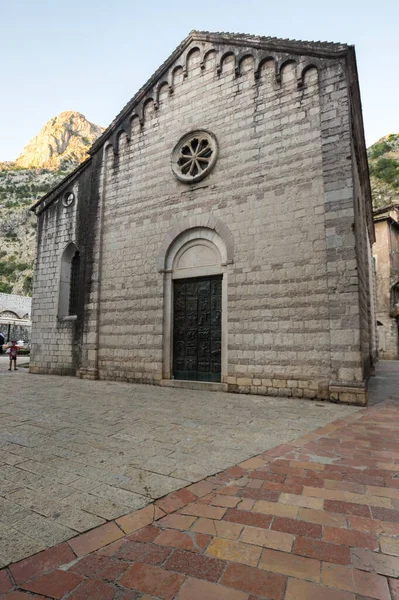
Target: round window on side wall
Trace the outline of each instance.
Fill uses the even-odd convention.
[[[64,195],[62,199],[62,202],[63,206],[68,208],[69,207],[73,204],[75,200],[75,196],[73,192],[71,191],[67,191]]]
[[[218,144],[215,136],[211,132],[204,130],[197,130],[189,133],[182,137],[173,149],[171,157],[171,167],[174,174],[179,180],[185,183],[194,183],[201,180],[209,174],[216,163],[218,151]]]

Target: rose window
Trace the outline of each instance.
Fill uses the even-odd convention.
[[[187,183],[193,183],[205,177],[211,170],[216,162],[217,154],[217,142],[215,136],[209,132],[203,131],[197,131],[189,133],[181,139],[175,147],[172,153],[171,162],[172,170],[176,177],[180,180]]]

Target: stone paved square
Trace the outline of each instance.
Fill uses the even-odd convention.
[[[103,381],[90,381],[67,377],[32,375],[22,366],[16,373],[7,371],[7,359],[1,356],[0,374],[3,393],[0,402],[0,566],[14,562],[145,505],[153,500],[240,462],[258,453],[295,438],[333,420],[354,413],[358,408],[302,400],[205,392]]]

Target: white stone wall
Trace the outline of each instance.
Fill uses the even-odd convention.
[[[304,76],[303,87],[298,87],[298,66],[291,61],[281,67],[281,81],[276,81],[274,60],[266,61],[255,80],[252,57],[243,58],[238,75],[234,56],[226,56],[218,73],[215,51],[204,42],[187,50],[185,63],[179,59],[132,120],[131,130],[119,137],[116,157],[111,146],[105,152],[106,158],[97,190],[99,208],[91,227],[96,240],[90,293],[86,303],[81,366],[83,375],[155,383],[162,379],[164,275],[157,270],[158,253],[169,233],[179,221],[199,215],[213,215],[229,228],[234,240],[234,262],[226,266],[228,347],[226,383],[231,391],[327,398],[335,384],[351,382],[361,388],[363,376],[359,347],[360,325],[359,290],[353,224],[355,219],[350,152],[349,100],[343,60],[318,59],[319,69],[310,68]],[[36,275],[34,315],[36,332],[40,337],[35,350],[34,369],[56,373],[61,365],[71,364],[71,330],[64,330],[56,319],[57,267],[64,244],[74,235],[72,221],[52,205],[40,218],[42,234]],[[182,135],[197,128],[211,130],[219,141],[219,156],[215,167],[206,179],[189,186],[178,181],[170,170],[170,156],[174,146]],[[43,350],[51,338],[62,334],[62,350],[45,366]],[[347,393],[345,401],[362,401],[361,395]],[[309,63],[308,57],[296,57],[298,65]],[[46,283],[47,272],[51,273],[51,283]]]
[[[31,312],[32,297],[30,297],[11,294],[0,293],[0,315],[2,312],[9,311],[14,312],[20,318],[30,318]]]

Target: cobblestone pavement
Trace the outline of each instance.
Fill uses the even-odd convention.
[[[399,396],[369,409],[363,409],[279,446],[169,495],[147,506],[44,551],[0,571],[0,600],[38,600],[44,598],[81,600],[399,600]]]
[[[101,381],[86,381],[66,377],[31,375],[21,365],[17,372],[8,373],[6,357],[0,357],[0,379],[2,392],[0,402],[0,567],[24,558],[146,505],[153,500],[217,472],[338,418],[353,414],[358,408],[301,400],[203,392]]]

